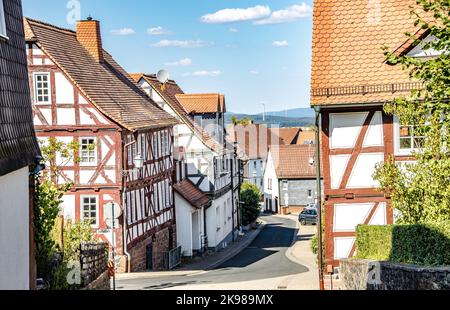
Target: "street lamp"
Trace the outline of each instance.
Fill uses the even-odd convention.
[[[142,169],[144,164],[144,159],[139,152],[135,157],[134,160],[134,165],[136,169]]]

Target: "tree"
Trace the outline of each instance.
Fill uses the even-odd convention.
[[[252,124],[253,122],[253,120],[247,117],[244,118],[240,120],[235,116],[231,116],[231,120],[232,124],[236,126],[237,125],[247,126]]]
[[[385,54],[389,63],[400,66],[409,71],[411,79],[419,81],[423,84],[423,89],[413,91],[407,96],[402,96],[384,106],[385,113],[397,115],[403,125],[410,125],[416,136],[424,136],[423,140],[415,146],[419,149],[413,154],[417,159],[416,163],[399,165],[392,158],[387,162],[379,165],[374,176],[379,182],[383,191],[392,198],[393,207],[400,212],[399,222],[410,224],[443,221],[450,221],[450,151],[449,144],[450,106],[449,102],[450,88],[450,60],[448,51],[450,50],[450,0],[416,0],[421,10],[415,10],[411,12],[416,18],[415,25],[436,38],[433,42],[424,42],[423,38],[418,38],[411,34],[407,34],[414,44],[423,46],[425,50],[441,51],[442,55],[424,60],[410,57],[403,55],[399,56],[385,48]],[[433,16],[433,21],[426,21],[425,16]]]
[[[261,194],[257,186],[251,183],[247,183],[242,184],[241,190],[241,194],[240,192],[242,202],[241,207],[243,225],[248,225],[255,222],[259,216],[260,212],[260,200]]]

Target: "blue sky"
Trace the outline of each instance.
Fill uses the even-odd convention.
[[[163,68],[169,70],[171,77],[177,81],[186,93],[211,92],[218,92],[226,94],[228,110],[233,112],[252,113],[261,113],[265,102],[268,112],[309,106],[309,87],[311,60],[312,0],[172,0],[168,1],[154,0],[23,0],[24,15],[67,28],[74,28],[74,24],[70,22],[70,17],[77,16],[77,10],[73,10],[79,3],[81,18],[85,18],[89,15],[101,21],[104,46],[123,67],[130,72],[154,73]]]

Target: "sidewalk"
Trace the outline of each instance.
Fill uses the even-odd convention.
[[[288,218],[294,220],[297,224],[297,233],[294,238],[292,247],[286,252],[286,256],[292,261],[308,268],[308,272],[292,276],[286,279],[284,286],[288,290],[319,290],[319,280],[316,255],[312,253],[311,246],[311,239],[314,235],[316,231],[316,226],[299,226],[297,215],[291,215],[281,216],[280,217]]]
[[[215,268],[232,258],[238,254],[251,244],[265,227],[265,222],[260,219],[260,223],[257,229],[248,231],[242,236],[238,237],[238,240],[231,244],[226,248],[220,252],[216,252],[206,255],[203,257],[194,258],[191,262],[171,271],[146,272],[134,273],[117,274],[117,279],[133,279],[158,277],[169,276],[184,276],[198,274]]]

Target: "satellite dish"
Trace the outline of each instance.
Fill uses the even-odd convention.
[[[169,72],[166,70],[160,70],[157,74],[157,79],[160,83],[164,84],[168,82],[170,77]]]

